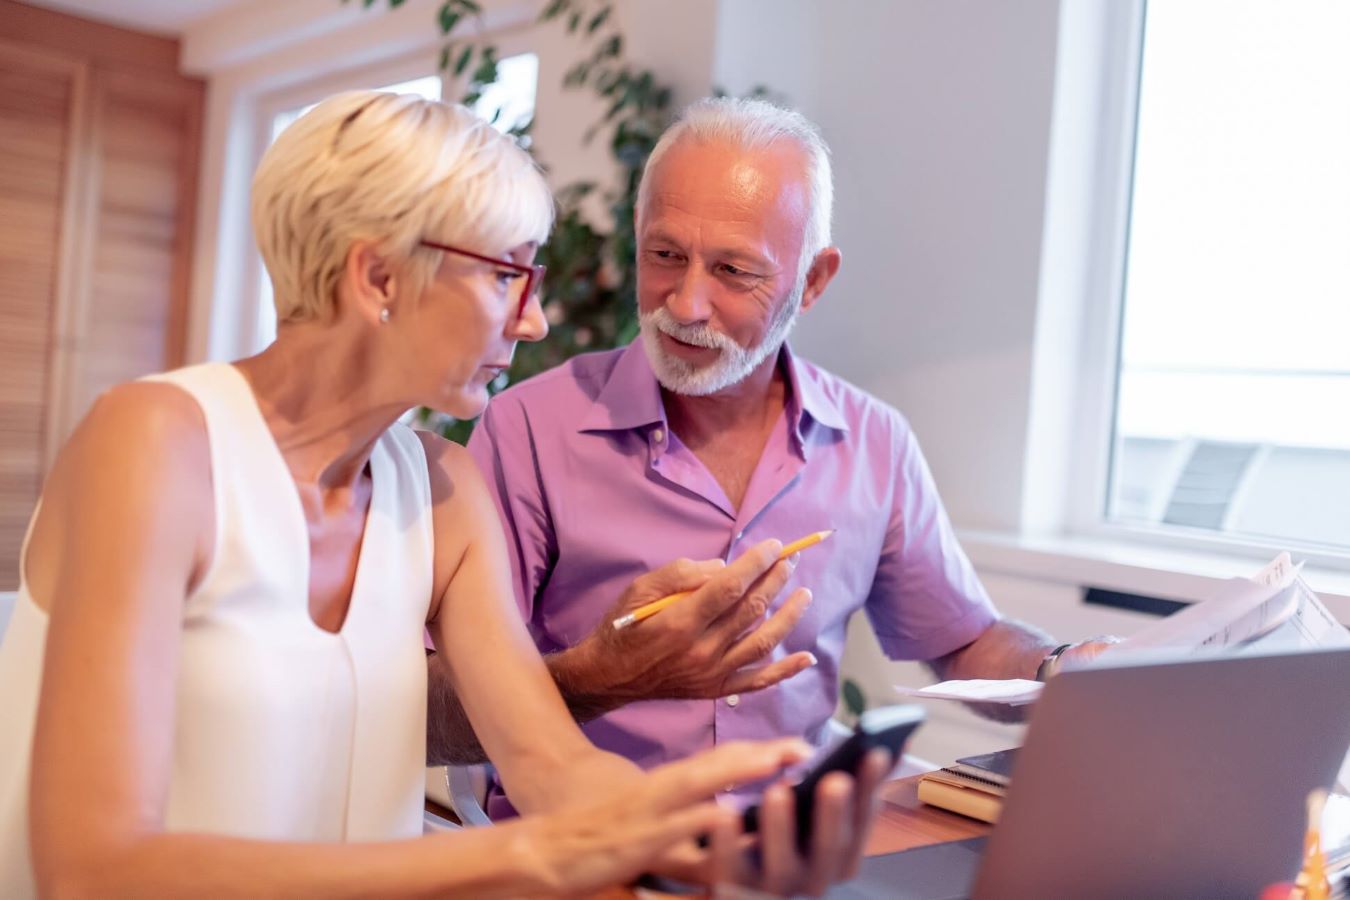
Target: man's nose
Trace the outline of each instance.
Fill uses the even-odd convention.
[[[712,314],[712,299],[714,286],[706,273],[691,267],[683,275],[665,299],[665,304],[672,317],[682,324],[693,324],[708,321]]]

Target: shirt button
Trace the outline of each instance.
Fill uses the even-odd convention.
[[[651,433],[652,442],[658,444],[664,440],[664,431],[660,428],[656,428]]]
[[[743,530],[738,532],[735,539],[739,541],[745,538],[745,531]]]
[[[738,694],[733,694],[726,697],[726,701],[727,705],[734,708],[739,705],[740,699]]]

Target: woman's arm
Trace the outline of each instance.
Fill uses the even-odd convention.
[[[45,670],[33,754],[29,831],[40,893],[54,897],[321,897],[520,896],[613,883],[643,868],[660,846],[712,828],[718,810],[697,802],[725,782],[761,777],[782,764],[783,747],[747,747],[643,780],[640,791],[564,818],[545,817],[511,826],[379,844],[342,845],[265,842],[162,830],[173,748],[175,687],[183,602],[206,560],[212,518],[208,454],[201,414],[188,397],[169,385],[134,385],[116,389],[99,402],[60,456],[44,494],[43,508],[26,561],[35,598],[50,614]]]
[[[474,462],[462,447],[423,433],[431,480],[437,553],[435,596],[429,614],[429,626],[442,671],[487,756],[494,762],[513,799],[522,811],[537,811],[556,806],[570,793],[565,783],[590,763],[616,767],[616,778],[635,777],[637,769],[630,764],[597,750],[577,727],[551,675],[529,637],[514,602],[505,545],[497,512]]]

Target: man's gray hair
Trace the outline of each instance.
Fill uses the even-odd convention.
[[[794,142],[806,155],[809,187],[809,210],[797,278],[804,279],[808,267],[818,253],[830,245],[833,196],[832,172],[828,147],[816,126],[800,113],[758,99],[707,98],[690,105],[659,139],[648,160],[638,191],[637,216],[639,223],[645,215],[651,174],[669,149],[682,139],[688,138],[708,143],[723,143],[749,150],[762,149],[784,140]]]

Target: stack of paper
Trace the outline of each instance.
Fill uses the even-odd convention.
[[[1033,701],[1038,698],[1043,686],[1041,682],[1025,679],[991,680],[976,679],[972,680],[950,680],[922,688],[894,687],[901,695],[932,699],[949,699],[970,702],[986,702],[1022,705]]]

